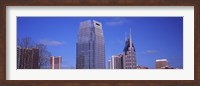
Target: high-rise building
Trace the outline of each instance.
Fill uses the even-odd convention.
[[[136,69],[136,65],[137,67],[136,62],[136,55],[135,51],[136,53],[135,48],[133,44],[131,30],[130,31],[130,38],[126,39],[125,46],[123,52],[124,50],[123,61],[123,69]]]
[[[17,69],[40,69],[39,62],[39,49],[37,48],[23,48],[17,47]]]
[[[114,55],[112,56],[110,61],[109,64],[109,69],[123,69],[123,65],[122,56],[121,54],[117,55]]]
[[[80,27],[78,35],[78,40],[76,46],[76,68],[79,69],[104,69],[105,67],[105,48],[104,37],[103,32],[102,25],[101,23],[94,20],[87,20],[89,21],[84,21],[80,23]]]
[[[131,29],[130,32],[130,37],[127,39],[126,40],[127,36],[125,39],[125,46],[123,50],[123,54],[115,55],[113,55],[109,61],[109,69],[135,69],[137,68],[136,61],[136,57],[135,48],[132,41]]]
[[[61,69],[62,59],[62,57],[60,56],[52,56],[50,60],[51,69]]]
[[[168,67],[168,60],[166,59],[157,59],[156,62],[156,69],[166,69],[164,68]]]

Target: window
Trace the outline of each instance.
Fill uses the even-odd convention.
[[[100,26],[100,24],[96,23],[97,26]]]

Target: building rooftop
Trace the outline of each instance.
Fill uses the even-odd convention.
[[[167,61],[167,59],[157,59],[156,62],[163,61]]]

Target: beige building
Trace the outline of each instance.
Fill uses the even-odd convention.
[[[114,55],[110,58],[112,59],[108,61],[109,66],[107,67],[110,69],[123,69],[122,56],[121,54],[117,55]]]
[[[130,36],[127,40],[127,37],[125,37],[125,46],[123,50],[123,53],[118,55],[113,55],[109,61],[108,62],[109,65],[108,66],[109,69],[135,69],[137,68],[136,61],[136,53],[135,49],[132,39],[131,29],[130,31]]]
[[[62,60],[61,56],[52,56],[50,60],[51,69],[61,69]]]
[[[133,44],[131,30],[130,28],[130,36],[127,40],[126,38],[125,46],[123,52],[124,50],[123,60],[122,64],[123,62],[123,69],[136,69],[136,65],[137,67],[136,62],[136,53],[135,48]]]
[[[156,62],[156,69],[165,69],[163,68],[168,67],[168,60],[166,59],[157,59]]]

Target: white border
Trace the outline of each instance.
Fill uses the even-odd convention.
[[[6,79],[9,80],[194,80],[194,6],[114,6],[110,7],[104,6],[7,6],[6,9],[6,45],[6,73]],[[36,70],[16,70],[16,17],[18,16],[155,16],[170,16],[174,17],[175,16],[184,16],[184,28],[183,32],[184,36],[183,43],[184,48],[183,52],[184,59],[183,61],[184,69],[172,70],[157,70],[153,69],[145,70],[77,70],[73,69],[51,70],[44,69]]]

